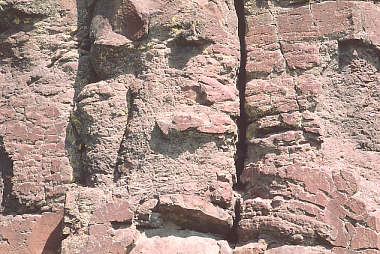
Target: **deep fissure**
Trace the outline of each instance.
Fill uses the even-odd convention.
[[[235,188],[236,190],[240,189],[240,175],[242,174],[244,167],[244,163],[246,156],[247,150],[246,135],[248,123],[247,115],[245,109],[245,102],[246,104],[245,95],[246,85],[247,81],[246,72],[247,55],[246,46],[245,36],[246,32],[246,24],[244,12],[244,2],[241,0],[234,0],[238,21],[238,34],[240,42],[240,66],[238,71],[237,82],[237,88],[239,92],[240,106],[240,115],[237,121],[238,133],[238,137],[236,157],[235,165],[236,169],[237,182]]]
[[[115,183],[120,179],[121,175],[119,171],[119,167],[124,163],[123,154],[122,154],[125,147],[124,146],[125,139],[128,137],[130,129],[130,124],[133,118],[134,109],[135,105],[134,102],[137,96],[137,93],[129,90],[126,97],[126,101],[128,102],[128,114],[127,121],[124,133],[119,147],[117,161],[116,161],[113,174],[114,174],[113,179]]]
[[[235,160],[236,176],[236,182],[233,187],[235,191],[240,191],[242,188],[240,180],[240,177],[244,169],[244,163],[246,158],[247,150],[246,134],[247,130],[248,122],[247,115],[245,109],[245,95],[247,79],[246,71],[247,57],[246,42],[245,38],[246,32],[246,24],[244,8],[244,0],[234,0],[235,8],[238,20],[238,35],[240,43],[240,64],[239,69],[237,75],[237,88],[239,92],[239,103],[240,115],[237,120],[238,134],[238,141],[236,145],[236,156]],[[230,233],[228,237],[228,241],[232,244],[237,244],[239,240],[237,231],[238,229],[238,225],[241,219],[241,207],[240,200],[241,199],[237,198],[234,208],[235,215],[232,228]]]
[[[11,214],[17,207],[17,203],[15,199],[12,194],[13,185],[12,181],[13,173],[13,162],[6,150],[3,142],[3,138],[1,136],[0,139],[0,168],[1,178],[0,176],[1,181],[0,183],[2,194],[1,208],[0,209],[4,214]]]

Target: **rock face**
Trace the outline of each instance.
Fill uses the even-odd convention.
[[[380,253],[380,62],[380,6],[377,1],[209,0],[76,0],[22,1],[0,0],[0,253],[203,253],[207,254],[296,253]]]
[[[299,245],[321,245],[336,252],[370,253],[379,251],[379,232],[370,221],[375,221],[379,207],[379,165],[380,160],[378,146],[379,120],[378,71],[380,67],[378,45],[377,27],[380,23],[378,6],[372,3],[339,1],[314,3],[303,1],[294,2],[288,1],[262,3],[246,0],[244,7],[247,30],[245,34],[247,61],[246,69],[245,112],[248,126],[246,131],[247,155],[240,181],[243,186],[242,194],[241,217],[237,229],[240,241],[247,241],[258,237],[269,241]],[[289,252],[306,253],[295,249]],[[277,253],[288,253],[283,249]]]

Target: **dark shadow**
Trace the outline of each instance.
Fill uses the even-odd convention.
[[[185,152],[188,152],[193,155],[196,151],[198,149],[207,143],[211,142],[215,142],[215,137],[210,134],[210,135],[199,133],[195,133],[193,129],[192,134],[188,133],[191,130],[171,134],[167,135],[163,134],[159,127],[156,125],[153,130],[151,134],[151,138],[149,141],[150,148],[157,154],[162,154],[171,158],[175,159]],[[222,145],[219,143],[218,147]]]
[[[269,4],[268,3],[269,0],[257,0],[256,3],[256,7],[261,8],[269,8]],[[243,2],[242,0],[241,2]]]
[[[62,231],[63,229],[63,217],[62,220],[60,222],[49,236],[46,242],[43,250],[41,254],[53,254],[60,253],[61,243],[63,239]]]
[[[235,165],[236,171],[237,181],[234,187],[235,191],[240,189],[240,183],[239,179],[244,169],[245,162],[247,155],[247,140],[246,136],[248,125],[248,115],[246,111],[246,100],[245,96],[247,80],[247,71],[246,73],[247,58],[246,31],[246,24],[244,1],[235,0],[234,2],[237,15],[238,19],[238,33],[240,44],[240,66],[237,75],[237,88],[239,92],[239,101],[240,99],[239,108],[240,114],[238,119],[236,123],[238,128],[238,141],[236,145]]]
[[[8,214],[14,209],[12,209],[14,205],[12,201],[14,201],[12,196],[13,182],[12,184],[13,170],[13,162],[6,151],[4,145],[3,141],[3,137],[0,136],[0,163],[1,181],[3,182],[0,182],[2,189],[1,188],[2,193],[2,197],[1,208],[4,214]]]
[[[208,42],[200,43],[190,41],[180,40],[176,40],[168,44],[168,46],[171,50],[170,54],[169,55],[168,63],[170,68],[180,69],[184,69],[186,66],[188,62],[192,57],[202,54],[202,52],[212,43]]]
[[[111,222],[111,227],[115,230],[121,229],[125,229],[131,226],[132,223],[130,222],[125,222],[111,221],[110,224]]]
[[[375,67],[379,72],[380,68],[380,49],[375,46],[376,45],[371,44],[359,39],[347,39],[338,41],[338,50],[339,72],[344,71],[344,67],[350,64],[353,60],[358,59],[363,59]],[[350,70],[353,72],[356,70]],[[361,71],[360,69],[356,71]]]
[[[25,32],[29,32],[34,29],[35,29],[34,24],[39,21],[46,17],[44,15],[28,14],[16,9],[11,6],[2,6],[2,10],[0,10],[0,34],[4,33],[9,36],[17,33],[21,31]]]
[[[3,141],[3,137],[0,136],[0,171],[1,173],[0,186],[2,193],[1,207],[0,210],[4,215],[9,215],[24,214],[26,213],[31,214],[36,213],[40,213],[40,207],[31,207],[27,206],[20,201],[13,193],[13,184],[12,179],[14,175],[13,172],[13,161],[8,153],[5,149],[4,143]]]
[[[107,45],[103,45],[93,44],[91,48],[90,55],[90,67],[93,72],[91,76],[95,78],[93,81],[90,78],[89,83],[99,82],[98,81],[116,78],[121,75],[130,74],[137,76],[142,72],[143,65],[141,56],[142,52],[139,48],[141,43],[137,42],[136,43],[119,46]],[[107,56],[105,60],[101,58]]]
[[[1,53],[0,56],[0,66],[5,65],[9,63],[9,59],[11,59],[11,65],[12,69],[16,69],[20,71],[27,71],[30,66],[31,62],[30,59],[16,56],[13,50],[15,46],[10,43],[1,42],[2,38],[0,38]],[[24,46],[25,42],[21,42],[19,43],[18,43],[17,47],[21,47],[20,48]],[[10,33],[9,36],[11,36]]]
[[[44,15],[28,14],[16,9],[11,6],[2,6],[2,10],[0,10],[0,66],[9,63],[9,59],[11,59],[12,68],[17,69],[21,71],[28,70],[31,63],[29,59],[22,56],[16,56],[14,51],[15,43],[9,43],[3,42],[8,38],[20,32],[28,33],[37,27],[33,26],[37,22],[41,20],[45,17]],[[23,47],[27,40],[26,38],[24,41],[19,41],[16,47],[19,48]]]
[[[85,160],[84,156],[86,152],[86,147],[79,134],[73,122],[72,118],[71,118],[66,130],[65,148],[69,155],[70,164],[73,169],[73,175],[75,183],[82,186],[86,186],[88,181],[88,175],[85,170],[83,166]]]
[[[78,64],[78,69],[74,84],[74,94],[73,103],[76,104],[79,93],[81,92],[86,85],[92,82],[99,81],[99,77],[95,73],[91,67],[90,58],[90,50],[92,42],[90,40],[89,31],[92,12],[94,8],[94,4],[88,5],[86,0],[77,0],[77,29],[74,35],[76,36],[78,43],[78,51],[79,55]],[[76,119],[75,112],[72,112],[69,119],[69,123],[66,130],[65,148],[67,152],[73,172],[74,182],[79,185],[86,186],[89,178],[88,174],[84,168],[84,158],[86,147],[80,135],[80,130],[78,124],[78,119]]]
[[[119,167],[120,167],[127,164],[123,158],[123,151],[125,150],[124,143],[129,134],[130,126],[130,125],[135,113],[138,109],[137,110],[137,105],[135,104],[135,100],[138,94],[137,93],[130,90],[129,89],[126,96],[126,100],[128,103],[128,116],[126,125],[123,137],[120,142],[117,159],[115,163],[115,166],[113,174],[113,180],[115,183],[120,179],[121,175],[119,171]]]
[[[306,0],[275,0],[274,2],[275,6],[279,6],[283,8],[295,8],[304,6],[310,4],[310,1]],[[269,0],[260,0],[260,2],[266,2],[265,7],[269,8],[268,1]],[[314,2],[318,3],[320,1],[318,0]]]

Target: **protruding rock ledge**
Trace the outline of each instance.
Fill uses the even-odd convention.
[[[218,234],[224,236],[225,236],[230,232],[233,222],[233,217],[225,210],[212,204],[197,196],[193,195],[170,194],[160,196],[159,200],[158,211],[163,219],[171,221],[185,228],[195,230],[201,232]]]

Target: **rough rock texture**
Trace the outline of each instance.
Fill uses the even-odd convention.
[[[380,253],[380,57],[380,4],[376,1],[231,0],[0,0],[0,253],[133,253],[278,254],[295,253],[352,253],[371,254]]]
[[[246,31],[245,36],[247,61],[246,66],[245,114],[247,123],[246,137],[247,155],[240,181],[242,185],[241,218],[237,227],[240,241],[247,241],[253,238],[265,239],[270,246],[286,244],[320,246],[338,253],[358,252],[363,253],[378,253],[380,234],[373,222],[378,220],[380,190],[378,186],[380,180],[379,131],[379,56],[379,41],[378,32],[380,9],[375,3],[350,1],[323,1],[316,3],[305,1],[244,1]],[[281,247],[285,250],[271,250],[266,253],[306,253],[299,248]],[[325,253],[309,249],[307,253]]]
[[[0,253],[58,253],[62,236],[62,224],[66,185],[72,182],[72,169],[65,147],[65,138],[74,92],[73,84],[76,77],[78,62],[78,51],[74,33],[77,24],[76,1],[2,1],[0,3],[0,156],[1,184],[0,249]]]

